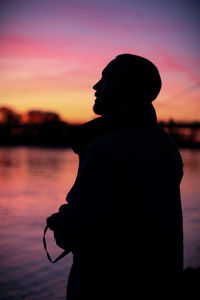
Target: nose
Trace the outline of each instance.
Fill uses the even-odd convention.
[[[97,90],[99,88],[101,80],[99,80],[93,87],[94,90]]]

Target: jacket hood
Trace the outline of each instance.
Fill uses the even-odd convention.
[[[148,104],[132,105],[128,106],[124,108],[119,108],[113,111],[95,119],[77,127],[70,132],[69,137],[69,143],[73,151],[79,155],[81,155],[88,145],[96,139],[107,134],[118,130],[127,128],[148,127],[154,127],[157,123],[157,119],[155,109],[151,103],[146,103]]]

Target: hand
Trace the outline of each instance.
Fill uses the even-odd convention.
[[[64,204],[60,206],[59,211],[60,213],[60,211],[64,211],[68,205],[69,204]]]
[[[65,210],[68,204],[64,204],[60,206],[59,211],[59,212],[53,214],[49,217],[47,218],[46,222],[48,226],[51,230],[55,230],[55,226],[57,222],[60,217],[61,213]]]
[[[51,216],[47,218],[46,222],[49,228],[49,229],[53,230],[55,229],[55,225],[56,225],[58,218],[59,220],[60,212],[56,213],[55,213],[51,215]]]

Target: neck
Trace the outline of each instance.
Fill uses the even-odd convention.
[[[94,140],[113,131],[119,130],[124,128],[145,127],[154,127],[157,122],[156,114],[153,106],[150,102],[149,104],[137,105],[126,106],[114,109],[110,112],[105,114],[104,115],[82,125],[75,130],[71,136],[70,140],[72,148],[77,154],[81,154],[87,146]]]

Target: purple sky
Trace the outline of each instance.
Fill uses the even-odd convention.
[[[160,118],[191,119],[200,119],[200,108],[199,89],[200,75],[199,71],[200,61],[199,20],[200,6],[199,1],[171,0],[128,1],[108,0],[95,1],[33,0],[2,0],[0,4],[0,32],[1,36],[0,51],[0,73],[1,81],[0,90],[1,94],[0,105],[10,106],[19,111],[24,111],[31,108],[47,109],[57,111],[66,119],[72,122],[85,121],[93,117],[92,106],[94,98],[92,88],[93,84],[99,79],[102,70],[108,62],[120,53],[131,53],[141,55],[153,61],[160,71],[163,82],[163,88],[155,104]]]

